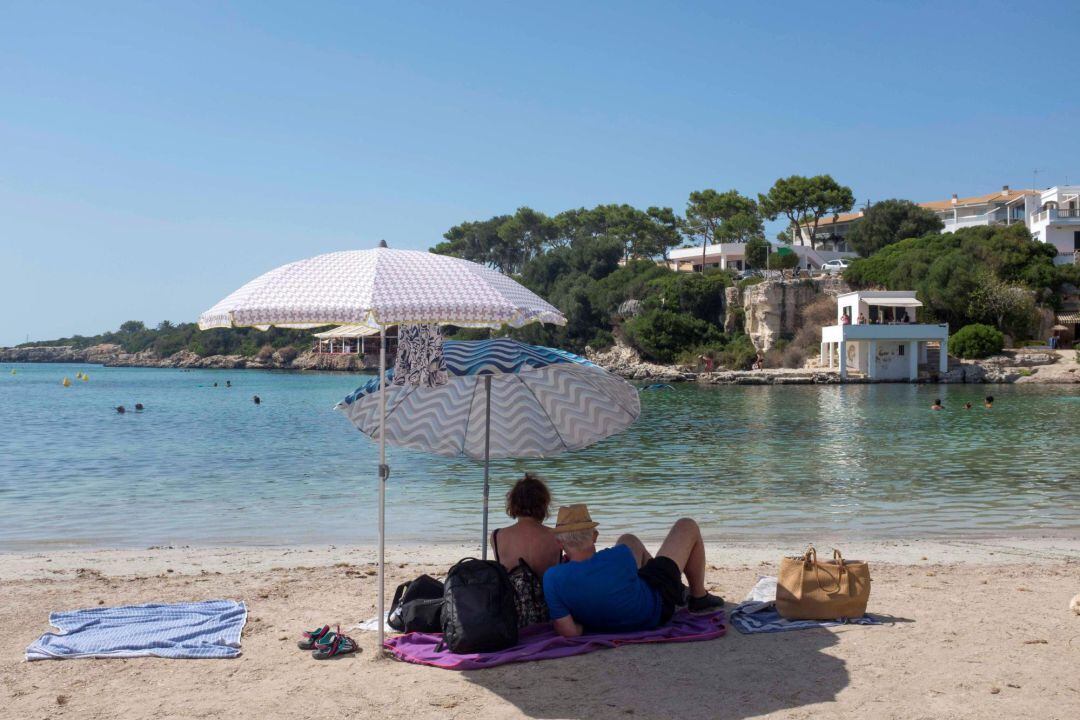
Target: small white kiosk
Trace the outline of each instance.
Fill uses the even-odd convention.
[[[846,379],[850,370],[861,373],[871,380],[917,380],[919,365],[927,362],[927,343],[939,342],[938,370],[945,373],[948,369],[947,345],[949,332],[947,324],[925,324],[916,322],[916,309],[922,306],[914,291],[861,291],[838,295],[837,325],[822,327],[821,364],[830,368],[838,366],[841,378]]]

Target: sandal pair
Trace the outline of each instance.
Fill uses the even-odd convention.
[[[297,642],[299,649],[312,650],[312,657],[317,660],[322,660],[346,654],[357,652],[358,646],[353,639],[340,633],[340,626],[336,626],[335,630],[331,631],[329,625],[325,625],[321,628],[303,632],[303,639]]]

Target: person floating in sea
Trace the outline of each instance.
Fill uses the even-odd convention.
[[[931,410],[944,410],[944,407],[940,398],[936,398],[933,405],[931,406]]]
[[[973,409],[972,408],[972,403],[970,402],[966,402],[964,405],[964,409],[967,410]]]
[[[984,403],[984,407],[990,410],[993,406],[994,399],[992,395],[986,395]]]
[[[126,413],[126,409],[122,404],[121,406],[117,406],[115,409],[118,414],[124,414]]]
[[[228,381],[227,379],[225,386],[225,387],[230,388],[231,388],[231,381]]]
[[[261,400],[260,396],[256,395],[254,396],[253,397],[253,401],[255,405],[259,405],[261,404]]]
[[[136,403],[135,408],[136,411],[143,411],[144,407],[142,403]]]
[[[213,385],[214,388],[218,387],[218,383],[216,382],[214,382]]]

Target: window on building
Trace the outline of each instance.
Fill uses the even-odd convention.
[[[1080,250],[1080,231],[1074,231],[1074,250]]]
[[[899,356],[904,356],[905,354],[905,345],[900,343],[899,348],[899,353],[898,351]]]

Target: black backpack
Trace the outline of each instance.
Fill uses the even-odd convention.
[[[518,643],[518,628],[514,588],[504,567],[498,562],[466,558],[454,565],[446,576],[442,617],[443,645],[455,653],[492,652],[510,647]]]
[[[399,585],[395,592],[387,620],[387,625],[400,632],[439,632],[441,628],[441,613],[443,604],[444,584],[425,574],[412,581]]]

